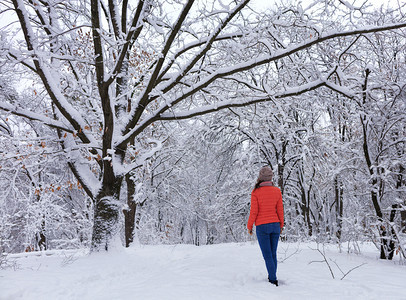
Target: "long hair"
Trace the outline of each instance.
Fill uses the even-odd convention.
[[[260,184],[264,181],[261,181],[258,179],[254,187],[254,191],[255,190],[260,187]]]

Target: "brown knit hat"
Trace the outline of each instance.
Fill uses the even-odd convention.
[[[268,181],[272,181],[273,177],[273,173],[272,169],[268,166],[264,166],[266,167],[262,167],[259,173],[258,180],[258,182]]]

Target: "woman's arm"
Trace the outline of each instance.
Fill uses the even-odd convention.
[[[277,207],[276,208],[278,217],[280,222],[280,225],[281,231],[284,225],[284,213],[283,204],[282,195],[280,191],[279,190],[279,195],[277,203]]]
[[[253,225],[256,219],[258,212],[258,200],[255,194],[253,192],[251,195],[251,204],[250,213],[247,225],[248,230],[252,232]]]

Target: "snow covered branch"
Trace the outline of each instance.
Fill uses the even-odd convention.
[[[42,114],[33,112],[25,109],[19,108],[18,106],[14,106],[8,103],[2,102],[0,102],[0,109],[7,111],[15,115],[29,119],[34,121],[38,121],[52,128],[60,129],[61,130],[65,132],[74,133],[75,131],[70,128],[69,128],[63,123],[59,121],[46,116]]]

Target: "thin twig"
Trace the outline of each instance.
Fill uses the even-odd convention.
[[[314,262],[321,262],[321,263],[325,262],[327,265],[334,280],[335,278],[335,277],[332,269],[326,258],[325,253],[324,255],[324,250],[322,253],[319,248],[315,249],[310,248],[310,249],[315,250],[317,250],[323,257],[323,261],[312,261],[308,263],[310,264]]]
[[[368,263],[363,263],[351,269],[343,275],[340,279],[341,280],[343,280],[349,273],[358,268]]]

